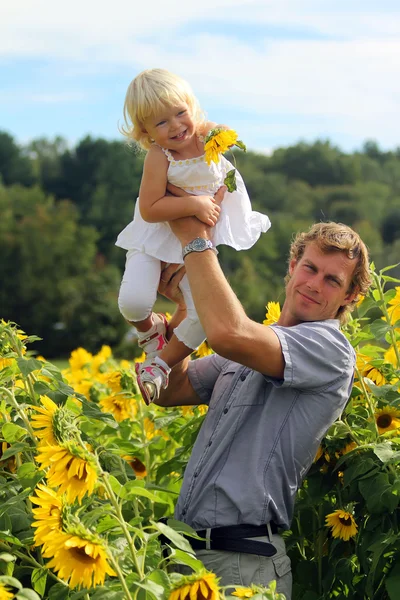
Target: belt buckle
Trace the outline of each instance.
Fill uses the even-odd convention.
[[[210,550],[211,548],[211,528],[206,528],[206,537],[205,535],[206,541],[206,550]]]

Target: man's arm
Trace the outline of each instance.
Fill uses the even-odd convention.
[[[214,351],[224,357],[276,378],[283,378],[285,363],[280,342],[273,329],[255,322],[248,318],[241,304],[228,283],[224,275],[214,252],[207,250],[199,253],[193,252],[187,255],[185,259],[185,266],[197,312],[209,342]],[[196,219],[180,219],[170,223],[171,228],[180,240],[183,247],[197,237],[210,238],[210,229]],[[224,192],[223,189],[216,194],[216,199],[219,203]]]

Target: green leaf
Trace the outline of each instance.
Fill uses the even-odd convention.
[[[130,499],[139,496],[145,497],[152,501],[157,503],[168,504],[166,500],[162,499],[144,487],[143,482],[134,480],[125,484],[119,492],[119,496],[124,499]]]
[[[109,483],[112,489],[115,494],[120,497],[123,487],[121,483],[112,475],[109,475],[108,480]]]
[[[160,569],[156,569],[151,572],[148,576],[148,580],[150,580],[161,586],[165,589],[168,589],[170,585],[170,582],[168,577],[166,573]]]
[[[385,321],[381,319],[376,319],[370,326],[371,333],[377,338],[384,338],[386,333],[391,329],[391,325],[389,324]]]
[[[384,443],[377,444],[374,448],[374,452],[377,457],[384,463],[385,463],[391,460],[396,459],[400,457],[400,452],[393,451],[391,444],[383,442]]]
[[[189,554],[178,549],[173,548],[169,557],[170,561],[176,564],[183,564],[191,567],[194,571],[198,572],[205,567],[204,566],[203,563],[199,560],[193,557],[193,555]]]
[[[247,151],[247,147],[246,146],[242,140],[237,140],[235,144],[235,146],[236,146],[245,152]]]
[[[195,554],[191,547],[189,543],[183,536],[173,529],[167,525],[160,522],[153,523],[157,529],[166,537],[178,548],[190,554]]]
[[[17,358],[16,361],[18,365],[20,371],[25,377],[34,371],[42,369],[44,363],[43,362],[33,358],[28,359],[22,358]]]
[[[152,597],[156,598],[156,600],[160,600],[163,598],[164,594],[164,587],[149,579],[140,582],[136,582],[136,585],[149,592]]]
[[[2,460],[6,460],[11,457],[19,453],[29,449],[30,447],[28,444],[20,442],[14,444],[9,448],[2,454]]]
[[[374,299],[370,297],[364,299],[360,306],[357,307],[357,314],[359,317],[363,317],[370,309],[376,306],[376,303]]]
[[[0,553],[0,560],[6,562],[13,562],[16,560],[16,556],[13,555],[9,553],[3,552],[5,553]]]
[[[2,434],[6,442],[11,444],[21,439],[27,435],[27,430],[13,423],[5,423],[2,428]]]
[[[393,488],[386,473],[379,473],[375,476],[367,478],[369,479],[359,481],[358,484],[360,491],[366,502],[367,508],[372,514],[387,514],[387,510],[393,512],[398,505],[399,501],[399,497],[395,494],[393,494]]]
[[[388,266],[380,270],[380,274],[382,274],[388,271],[389,270],[394,269],[399,266],[400,263],[396,263],[398,264]],[[372,264],[371,262],[371,270],[372,268],[373,262]]]
[[[232,170],[228,171],[226,176],[224,180],[224,184],[225,184],[229,192],[233,192],[237,189],[235,172],[236,170],[234,169],[230,169]]]
[[[0,575],[0,583],[1,583],[5,585],[11,586],[20,590],[22,589],[22,585],[19,581],[19,580],[13,577],[4,575]]]
[[[35,568],[32,572],[31,579],[32,585],[35,591],[43,597],[46,587],[47,575],[47,569],[43,568]]]
[[[385,282],[391,282],[400,283],[400,280],[397,278],[392,277],[383,275],[382,278]]]
[[[65,584],[57,583],[50,588],[48,595],[48,600],[66,600],[69,596],[69,590],[70,588]]]
[[[17,599],[22,600],[41,600],[37,593],[31,589],[25,588],[24,588],[18,592],[16,596]]]
[[[9,448],[2,454],[2,460],[6,460],[11,457],[26,450],[30,449],[30,447],[27,443],[19,442],[14,444]]]
[[[400,597],[400,565],[398,562],[390,572],[388,576],[386,577],[385,582],[386,589],[389,595],[390,600],[398,600]]]

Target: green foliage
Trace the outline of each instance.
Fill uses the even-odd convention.
[[[0,132],[0,179],[5,187],[0,187],[0,239],[2,251],[0,306],[4,307],[5,315],[43,338],[37,349],[47,356],[68,355],[73,337],[76,345],[86,338],[92,351],[103,342],[114,345],[118,342],[124,352],[126,345],[122,339],[127,327],[115,306],[126,253],[114,245],[117,235],[131,220],[139,190],[144,157],[122,142],[86,137],[70,148],[62,138],[32,140],[26,147],[18,145],[8,133]],[[359,153],[345,154],[325,140],[311,144],[301,142],[291,147],[277,149],[269,156],[239,150],[234,152],[237,167],[245,180],[254,209],[268,214],[273,226],[250,251],[236,252],[222,246],[220,256],[223,268],[248,313],[259,321],[262,317],[264,298],[280,298],[282,294],[288,247],[294,233],[320,220],[339,220],[355,228],[364,238],[378,268],[397,262],[400,255],[400,151],[382,151],[370,140]],[[400,277],[399,266],[393,276]],[[132,355],[131,343],[127,351]]]

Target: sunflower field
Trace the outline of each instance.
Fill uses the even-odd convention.
[[[72,352],[67,369],[61,371],[29,348],[37,338],[20,330],[16,324],[2,321],[0,332],[0,599],[54,600],[210,600],[244,598],[284,600],[273,581],[269,587],[221,588],[216,574],[206,571],[189,544],[196,532],[171,517],[187,460],[207,408],[203,406],[162,409],[153,405],[146,407],[139,396],[132,362],[116,360],[106,345],[95,356],[81,347]],[[342,416],[327,433],[298,495],[292,529],[284,533],[293,569],[293,600],[351,599],[362,600],[398,600],[400,596],[400,380],[400,282],[389,275],[391,266],[376,273],[372,264],[373,286],[368,297],[362,299],[344,331],[357,353],[357,366],[351,398]],[[270,301],[264,323],[271,324],[279,318],[280,306]],[[198,355],[212,351],[204,344]]]

